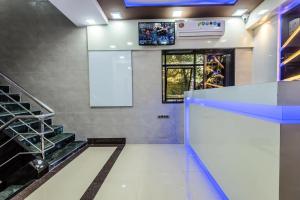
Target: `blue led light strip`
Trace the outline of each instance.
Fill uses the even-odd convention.
[[[225,111],[231,112],[250,117],[267,121],[275,123],[286,124],[300,124],[300,106],[284,106],[270,105],[254,104],[234,102],[228,102],[211,100],[194,98],[186,98],[185,101],[190,104],[194,104],[202,106],[207,107],[218,109]]]
[[[187,97],[185,100],[185,144],[187,152],[191,154],[198,166],[205,174],[207,178],[215,189],[216,191],[223,200],[229,200],[225,193],[221,187],[210,173],[208,169],[191,146],[190,139],[189,121],[190,115],[190,105],[193,104],[200,106],[212,108],[234,113],[242,115],[275,123],[286,124],[300,124],[300,106],[284,106],[270,105],[252,104],[248,103],[228,102]]]
[[[190,107],[190,101],[185,100],[185,142],[185,146],[187,153],[191,155],[193,159],[196,163],[199,168],[204,174],[209,182],[210,182],[212,186],[218,194],[221,199],[224,200],[230,200],[217,182],[211,174],[208,169],[203,162],[199,157],[192,147],[190,143],[189,125]]]
[[[215,5],[233,5],[238,1],[236,0],[178,0],[168,1],[168,0],[157,2],[152,2],[151,0],[147,1],[128,0],[124,0],[126,7],[149,7],[168,6],[196,6]]]

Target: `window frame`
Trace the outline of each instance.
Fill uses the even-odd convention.
[[[162,103],[165,104],[180,104],[184,102],[184,97],[182,98],[173,99],[171,98],[167,98],[167,69],[177,69],[176,67],[178,67],[178,69],[190,69],[192,70],[193,76],[192,81],[190,81],[190,85],[192,82],[193,88],[193,90],[196,90],[196,75],[197,67],[203,67],[203,72],[205,75],[205,63],[201,64],[197,62],[197,57],[195,57],[199,54],[210,54],[208,53],[215,54],[219,53],[222,54],[230,54],[231,56],[231,62],[233,67],[230,67],[230,69],[225,69],[229,72],[225,72],[224,82],[224,86],[230,86],[234,85],[235,79],[235,49],[195,49],[191,50],[162,50],[162,79],[161,77],[162,83]],[[167,64],[167,55],[177,55],[185,55],[190,54],[194,56],[194,59],[193,64]],[[203,76],[203,82],[205,82],[205,76]],[[204,89],[204,85],[200,87],[202,88],[200,89]],[[227,76],[229,75],[230,77]]]

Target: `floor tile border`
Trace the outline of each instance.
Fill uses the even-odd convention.
[[[93,181],[85,192],[81,199],[86,200],[90,199],[93,200],[106,178],[124,147],[126,143],[126,138],[88,138],[88,144],[83,147],[79,150],[73,154],[56,167],[47,173],[39,179],[34,181],[28,186],[15,196],[10,199],[13,200],[23,200],[36,190],[71,162],[86,150],[90,147],[117,147],[113,153]]]
[[[82,194],[81,200],[93,200],[97,194],[104,182],[109,173],[117,160],[122,151],[126,144],[126,139],[124,138],[120,138],[116,140],[114,140],[114,139],[110,141],[110,139],[99,140],[87,140],[90,141],[94,142],[96,141],[96,143],[88,144],[91,146],[104,147],[111,146],[115,146],[117,147],[113,153],[100,171],[83,195]],[[110,143],[110,142],[114,142],[115,143]]]

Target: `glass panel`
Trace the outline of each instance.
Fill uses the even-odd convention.
[[[202,66],[196,66],[196,75],[195,84],[195,88],[196,90],[203,89],[204,87],[203,83],[204,83],[203,75],[203,71],[204,67]]]
[[[204,55],[202,54],[196,54],[196,64],[198,64],[203,65],[204,63]]]
[[[224,87],[224,81],[225,81],[224,77],[225,73],[226,55],[207,55],[207,60],[205,70],[205,77],[206,79],[205,84],[205,88],[215,88]]]
[[[172,64],[179,64],[177,65],[184,64],[194,64],[194,55],[192,54],[184,54],[180,55],[167,55],[166,58],[166,63],[167,65]]]
[[[188,91],[191,86],[192,82],[193,73],[193,69],[167,69],[167,98],[165,99],[183,99],[184,97],[184,91]]]

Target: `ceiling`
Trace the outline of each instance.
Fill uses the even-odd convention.
[[[213,5],[207,6],[198,6],[168,7],[169,6],[155,7],[151,6],[145,7],[126,7],[124,1],[125,0],[97,0],[108,19],[112,19],[110,13],[115,12],[120,12],[122,16],[122,19],[161,19],[172,18],[172,14],[174,10],[179,10],[183,11],[182,18],[190,18],[213,17],[226,17],[230,16],[238,9],[247,9],[251,11],[259,5],[259,4],[265,0],[238,0],[236,4],[234,5],[217,6]]]
[[[77,26],[82,26],[100,24],[107,24],[108,22],[107,18],[99,5],[96,0],[83,0],[71,0],[49,0],[50,2]],[[88,23],[87,20],[92,20],[92,23]]]

